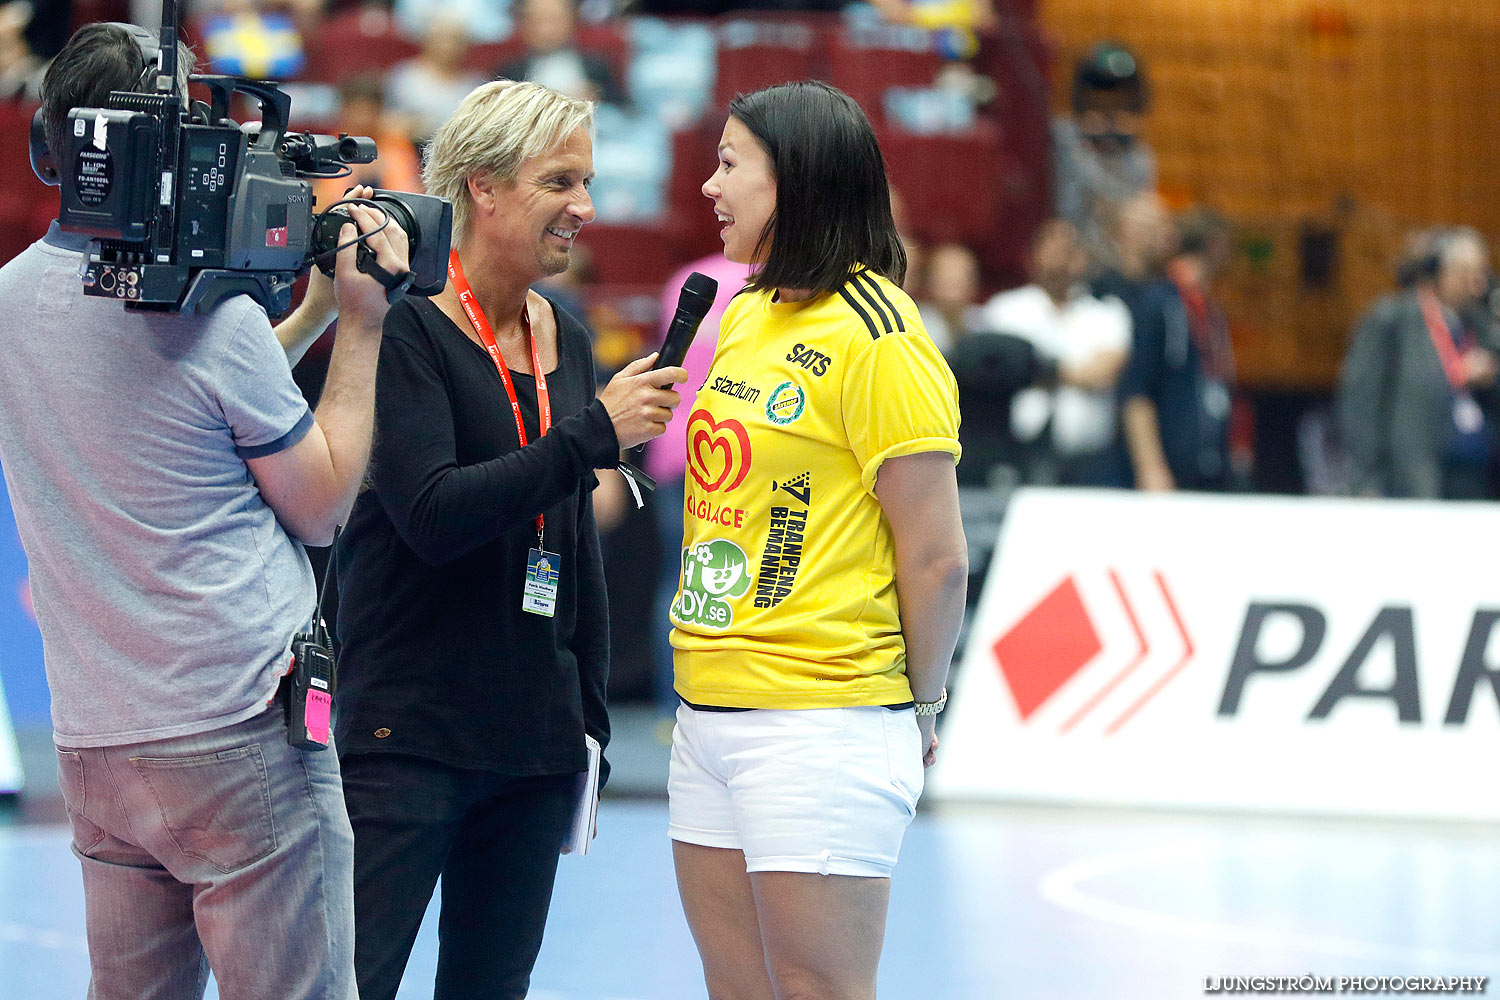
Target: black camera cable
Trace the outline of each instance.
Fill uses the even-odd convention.
[[[374,200],[358,198],[346,198],[335,202],[318,214],[319,222],[315,232],[320,238],[325,228],[325,219],[340,218],[353,224],[352,218],[345,212],[334,212],[344,205],[358,204],[365,205],[380,212],[386,221],[370,232],[357,235],[354,239],[314,255],[312,260],[326,276],[333,277],[333,263],[338,253],[350,247],[358,247],[356,263],[359,270],[375,278],[386,290],[387,303],[393,304],[405,295],[415,279],[415,273],[408,269],[395,274],[378,264],[375,252],[366,244],[368,240],[392,224],[391,213]]]

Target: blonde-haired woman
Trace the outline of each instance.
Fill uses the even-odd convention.
[[[590,345],[580,322],[528,289],[540,278],[566,270],[578,230],[592,219],[592,106],[534,84],[497,81],[475,88],[433,138],[423,176],[429,192],[452,200],[455,226],[448,287],[433,299],[409,299],[390,310],[379,363],[372,487],[359,498],[337,552],[342,660],[337,736],[355,842],[356,969],[362,1000],[394,997],[434,884],[443,879],[436,999],[524,997],[542,936],[559,853],[570,818],[574,775],[585,766],[585,734],[608,742],[605,690],[609,652],[603,570],[591,502],[594,469],[615,466],[619,452],[661,434],[678,395],[659,386],[686,378],[681,368],[645,373],[652,357],[634,362],[596,396]]]

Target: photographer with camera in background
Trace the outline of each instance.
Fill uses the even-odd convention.
[[[207,313],[131,310],[79,288],[88,239],[54,225],[47,236],[0,269],[0,458],[30,565],[35,610],[44,642],[60,780],[82,869],[94,1000],[200,997],[211,966],[225,998],[353,998],[352,840],[335,756],[291,747],[280,687],[293,634],[308,628],[315,606],[313,575],[302,545],[327,545],[348,511],[364,475],[371,439],[375,370],[387,300],[385,287],[357,269],[354,246],[339,251],[334,282],[340,323],[321,403],[312,414],[293,382],[284,345],[296,353],[327,324],[326,305],[305,306],[276,337],[264,309],[244,294],[228,297]],[[126,25],[90,24],[75,34],[43,80],[44,121],[49,149],[62,150],[70,109],[102,107],[112,91],[135,91],[151,71],[156,49],[152,33]],[[407,270],[407,236],[371,208],[355,204],[349,211],[379,265],[394,274]],[[343,226],[341,246],[356,239],[355,225]],[[315,275],[315,298],[327,289]]]

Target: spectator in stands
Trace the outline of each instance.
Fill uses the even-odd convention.
[[[621,106],[627,103],[625,92],[608,61],[598,55],[581,51],[576,40],[577,16],[576,0],[521,0],[518,29],[525,46],[524,55],[495,69],[498,78],[535,81],[558,91],[580,99]]]
[[[422,192],[420,161],[414,146],[403,130],[393,126],[384,113],[384,85],[378,75],[367,73],[350,76],[339,86],[340,106],[337,128],[340,133],[373,138],[379,154],[370,164],[351,164],[352,174],[346,178],[331,178],[316,182],[314,190],[318,207],[325,207],[340,199],[350,185],[359,184],[392,190]]]
[[[1496,343],[1482,303],[1488,288],[1488,249],[1482,237],[1470,228],[1453,228],[1435,233],[1409,288],[1377,303],[1358,325],[1341,373],[1338,397],[1340,422],[1351,463],[1351,488],[1356,495],[1480,500],[1492,495],[1490,469],[1496,438]]]
[[[974,253],[960,243],[946,243],[933,248],[927,256],[925,274],[918,300],[919,311],[927,332],[939,349],[946,354],[968,333],[978,328],[982,322],[978,308],[979,284],[979,265]]]
[[[889,24],[915,26],[934,33],[938,51],[952,59],[970,59],[977,53],[979,45],[977,35],[995,29],[998,19],[993,0],[869,0],[882,20]]]
[[[60,52],[71,34],[74,9],[73,0],[45,0],[40,3],[32,2],[32,16],[25,32],[30,51],[43,60],[49,60]],[[148,25],[152,22],[136,22]]]
[[[470,46],[466,23],[451,14],[441,14],[431,19],[420,55],[396,66],[388,77],[385,91],[388,108],[405,117],[407,134],[418,144],[424,144],[469,93],[484,80],[464,67],[464,61]]]
[[[1088,260],[1075,228],[1065,220],[1051,220],[1040,227],[1034,239],[1030,261],[1031,284],[993,296],[983,311],[987,329],[1019,336],[1030,342],[1042,358],[1056,366],[1056,384],[1031,386],[1018,394],[1011,404],[1011,427],[1017,441],[1038,443],[1027,479],[1071,485],[1124,486],[1126,473],[1117,441],[1115,385],[1130,352],[1131,316],[1122,302],[1113,296],[1097,299],[1083,282]]]
[[[46,67],[46,62],[33,52],[26,32],[33,19],[33,6],[27,2],[11,2],[0,5],[0,100],[39,100],[41,80]]]
[[[1119,204],[1156,187],[1155,157],[1140,135],[1149,102],[1148,85],[1143,69],[1131,50],[1110,41],[1095,46],[1075,67],[1071,99],[1072,117],[1055,119],[1053,127],[1056,214],[1076,226],[1091,260],[1090,275],[1119,266],[1104,230],[1101,209],[1108,203]]]
[[[1167,277],[1165,265],[1174,255],[1177,238],[1174,226],[1157,196],[1145,193],[1118,207],[1114,245],[1121,268],[1101,283],[1121,289],[1132,318],[1132,352],[1120,381],[1123,434],[1136,488],[1147,490],[1223,490],[1229,483],[1228,431],[1232,361],[1227,344],[1208,326],[1192,323],[1177,283]],[[1194,243],[1175,261],[1174,272],[1191,278],[1196,288],[1208,287],[1214,276],[1214,258],[1205,246]]]
[[[284,79],[300,75],[306,63],[302,32],[316,28],[316,14],[321,8],[317,0],[217,0],[210,10],[196,9],[211,70],[216,73],[266,79]]]
[[[434,17],[447,17],[459,20],[466,25],[470,39],[478,44],[502,41],[510,37],[514,30],[511,0],[393,0],[393,16],[400,30],[410,37],[421,37]]]

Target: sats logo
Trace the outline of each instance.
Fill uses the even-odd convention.
[[[751,466],[751,448],[747,432],[740,422],[730,418],[718,423],[707,410],[699,408],[690,415],[686,431],[689,470],[696,483],[706,492],[731,492],[742,483]]]

